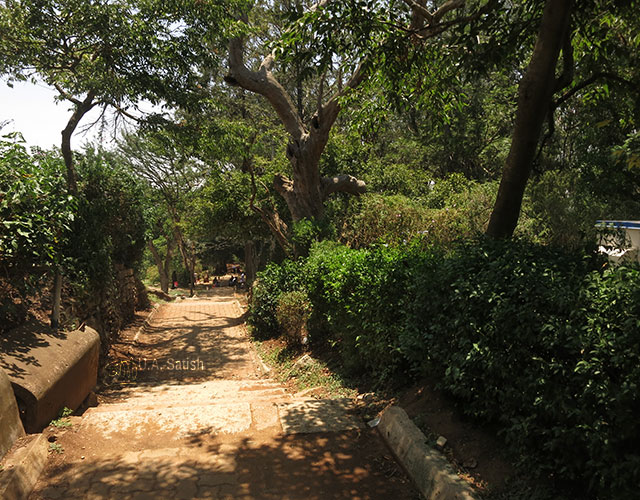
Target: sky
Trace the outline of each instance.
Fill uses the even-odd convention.
[[[57,103],[54,99],[56,92],[42,83],[34,84],[27,82],[15,82],[13,88],[8,87],[6,80],[0,80],[0,123],[10,119],[11,122],[0,130],[0,136],[13,131],[21,132],[28,146],[37,146],[48,149],[53,146],[60,147],[61,137],[61,132],[65,127],[71,115],[71,103],[63,101]],[[100,127],[98,123],[86,133],[82,133],[82,126],[93,122],[100,117],[100,109],[92,109],[82,120],[72,138],[71,144],[72,148],[77,148],[87,141],[93,141],[99,137]],[[109,141],[111,134],[107,134],[105,141]]]

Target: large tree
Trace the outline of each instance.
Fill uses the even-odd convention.
[[[487,232],[493,237],[507,237],[512,234],[518,221],[523,195],[535,160],[540,157],[541,143],[553,133],[557,112],[571,105],[572,100],[584,98],[594,88],[600,88],[600,93],[624,98],[633,93],[637,97],[640,86],[637,57],[639,47],[637,1],[593,0],[577,3],[567,0],[550,1],[528,0],[523,2],[447,0],[443,1],[407,0],[386,10],[374,2],[322,2],[318,12],[331,12],[325,17],[317,13],[313,19],[318,46],[324,47],[322,32],[332,36],[339,22],[363,40],[363,59],[370,63],[370,82],[380,85],[391,102],[413,120],[417,116],[412,108],[427,109],[426,117],[444,119],[445,129],[451,125],[452,109],[469,105],[465,94],[476,92],[472,84],[478,77],[485,81],[498,73],[502,78],[493,83],[517,84],[519,89],[514,105],[515,121],[512,125],[509,151],[502,172],[502,181]],[[358,7],[385,28],[377,29],[375,23],[358,18]],[[358,31],[360,23],[372,27],[366,34]],[[546,134],[541,141],[546,122]]]
[[[59,99],[71,102],[71,116],[61,135],[61,148],[66,167],[67,186],[71,193],[77,192],[77,176],[71,144],[71,137],[86,114],[94,108],[101,108],[103,116],[108,108],[115,109],[120,116],[136,117],[131,112],[142,99],[156,105],[193,105],[204,82],[204,68],[209,70],[217,60],[212,48],[216,46],[220,28],[228,18],[226,11],[227,4],[166,2],[155,0],[136,1],[132,0],[93,1],[77,0],[4,0],[0,5],[0,74],[8,76],[10,80],[40,79],[57,90]],[[61,269],[56,269],[55,276],[52,324],[58,326],[62,283]]]
[[[154,105],[191,105],[200,98],[205,72],[215,65],[217,58],[211,48],[215,45],[227,17],[224,5],[207,2],[186,3],[151,0],[138,1],[130,0],[97,1],[75,0],[4,0],[0,5],[0,74],[9,75],[9,80],[40,79],[57,90],[59,99],[71,102],[71,116],[62,133],[61,147],[67,170],[67,179],[70,190],[75,192],[77,180],[71,146],[71,137],[85,115],[94,108],[111,109],[129,117],[140,116],[136,111],[137,104],[144,99]]]
[[[315,112],[305,120],[300,105],[296,105],[290,94],[274,75],[275,54],[270,53],[260,62],[258,68],[254,70],[249,69],[245,63],[245,42],[243,38],[237,37],[231,40],[229,48],[229,73],[224,79],[229,83],[264,96],[272,106],[289,135],[289,141],[286,152],[291,168],[291,179],[283,174],[276,175],[273,187],[284,197],[294,222],[306,218],[322,218],[325,199],[333,192],[339,191],[357,194],[365,191],[364,183],[349,175],[341,175],[329,178],[322,177],[319,168],[320,157],[327,143],[331,129],[337,118],[340,110],[340,100],[348,90],[355,88],[364,80],[367,71],[362,61],[357,61],[352,75],[344,81],[341,77],[335,81],[333,91],[326,99],[324,81],[321,80],[316,97],[317,106]],[[286,227],[281,223],[279,227],[286,233]],[[303,94],[298,92],[299,104]]]
[[[600,87],[607,98],[625,99],[629,94],[636,103],[640,102],[640,73],[638,69],[638,52],[640,44],[637,34],[638,24],[637,1],[622,2],[596,1],[577,3],[571,0],[547,0],[542,9],[534,48],[528,65],[519,85],[516,118],[512,135],[511,146],[503,172],[500,186],[487,231],[488,235],[499,238],[512,236],[518,221],[524,192],[535,159],[540,153],[540,141],[545,119],[548,124],[543,142],[554,134],[557,109],[569,106],[572,100],[584,98],[591,89]]]
[[[466,6],[462,0],[449,0],[436,7],[424,1],[405,0],[406,6],[398,12],[390,12],[378,3],[356,0],[341,2],[323,0],[310,6],[300,2],[284,4],[289,23],[280,33],[282,43],[263,57],[247,61],[247,37],[237,36],[229,44],[229,71],[225,81],[261,95],[270,103],[289,136],[286,154],[290,164],[290,177],[281,173],[274,178],[273,187],[284,198],[294,223],[303,219],[318,219],[323,216],[325,199],[337,192],[360,194],[366,190],[365,182],[347,174],[323,176],[320,171],[320,159],[346,99],[384,65],[386,44],[394,42],[394,33],[398,27],[411,43],[420,43],[439,36],[453,27],[466,24],[482,15],[487,8],[486,4],[475,5],[466,12],[457,13]],[[286,239],[288,227],[276,213],[270,224],[281,240]],[[244,12],[240,17],[242,25],[248,26],[251,13]],[[282,64],[279,75],[275,70],[279,57]],[[304,93],[302,85],[311,85],[313,89]],[[255,51],[256,41],[250,47]]]
[[[162,217],[157,217],[159,226],[168,226],[171,233],[166,239],[167,249],[164,259],[160,256],[151,239],[148,244],[159,271],[163,288],[168,286],[167,265],[174,242],[177,246],[185,268],[189,273],[191,295],[194,291],[195,243],[184,234],[187,215],[187,208],[193,195],[202,185],[208,175],[209,167],[196,158],[193,141],[180,140],[182,135],[173,133],[167,129],[162,130],[141,131],[137,134],[128,134],[119,142],[118,155],[123,163],[127,164],[132,172],[144,180],[155,193],[154,198],[159,201],[165,212],[165,224]]]

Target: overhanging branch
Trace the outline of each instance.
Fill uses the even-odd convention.
[[[342,174],[337,176],[329,178],[323,178],[322,180],[323,198],[326,199],[331,194],[337,192],[343,192],[355,195],[365,194],[366,190],[366,183],[363,181],[358,179],[353,176],[345,174]]]
[[[281,84],[276,80],[271,71],[275,59],[271,53],[264,58],[258,71],[251,71],[244,64],[244,43],[241,38],[237,37],[231,40],[229,44],[229,73],[225,77],[225,81],[230,84],[239,86],[247,90],[260,94],[268,100],[278,115],[288,133],[296,140],[300,140],[307,132],[305,127],[290,96]]]

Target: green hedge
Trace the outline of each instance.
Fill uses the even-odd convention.
[[[457,244],[448,251],[416,245],[404,248],[381,246],[357,251],[327,242],[313,247],[307,259],[271,267],[261,275],[251,303],[250,321],[259,336],[278,336],[275,312],[278,296],[285,291],[303,290],[311,300],[310,341],[327,340],[337,348],[348,370],[367,373],[381,380],[407,372],[440,380],[441,387],[458,399],[469,415],[497,424],[512,449],[537,473],[586,486],[590,493],[606,498],[631,498],[640,479],[640,277],[638,269],[622,267],[610,269],[591,256],[567,253],[522,241],[495,241],[480,239]]]

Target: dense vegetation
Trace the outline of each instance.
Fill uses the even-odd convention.
[[[252,295],[250,316],[255,336],[284,338],[293,345],[324,343],[339,353],[345,369],[381,383],[425,376],[438,381],[473,417],[498,424],[517,456],[529,462],[539,474],[583,484],[583,493],[624,499],[640,478],[638,409],[638,270],[632,267],[611,268],[596,256],[596,219],[636,219],[640,210],[640,18],[637,1],[497,0],[381,2],[370,0],[271,2],[261,5],[239,0],[212,2],[5,0],[0,7],[0,53],[0,74],[10,84],[34,78],[50,86],[72,107],[59,150],[30,149],[12,134],[0,141],[0,308],[3,329],[19,325],[37,300],[65,328],[92,318],[102,325],[106,345],[133,310],[132,297],[122,288],[121,277],[131,270],[167,291],[174,275],[193,291],[194,272],[224,273],[226,262],[242,260],[250,282],[263,269]],[[71,135],[95,106],[133,124],[112,143],[71,151]],[[147,114],[138,107],[142,98],[156,106]]]
[[[25,322],[32,300],[50,301],[53,275],[58,271],[68,278],[66,285],[66,306],[62,320],[66,329],[94,315],[94,326],[99,325],[103,336],[103,348],[108,349],[111,338],[131,316],[138,303],[124,304],[118,270],[136,265],[142,257],[145,238],[142,191],[139,182],[107,153],[89,150],[78,156],[78,184],[76,194],[69,193],[64,174],[64,161],[59,153],[39,151],[30,154],[17,136],[9,136],[0,141],[0,218],[0,248],[4,282],[1,309],[3,317],[2,331]]]
[[[639,406],[640,349],[637,338],[640,321],[639,269],[624,267],[610,268],[591,255],[554,249],[522,240],[499,241],[482,238],[456,242],[447,249],[420,239],[411,245],[397,247],[381,245],[359,250],[328,242],[313,246],[308,258],[267,267],[254,287],[250,320],[256,335],[262,338],[280,335],[292,326],[283,325],[279,310],[286,306],[292,315],[296,303],[303,318],[310,314],[307,326],[310,345],[328,343],[340,354],[343,366],[352,373],[383,383],[408,377],[429,377],[457,399],[468,416],[496,424],[516,457],[525,462],[530,472],[548,476],[582,496],[588,491],[604,498],[631,498],[640,477],[637,423],[634,416]]]

